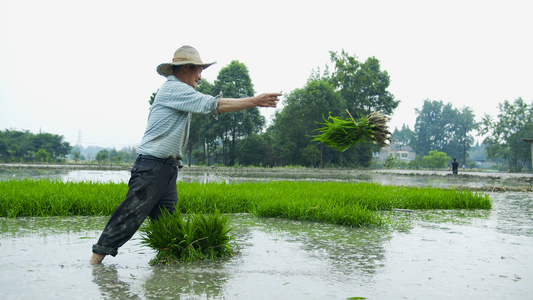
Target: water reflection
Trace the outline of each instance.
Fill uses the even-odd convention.
[[[478,173],[474,175],[466,174],[455,176],[446,173],[438,175],[421,171],[417,173],[401,172],[401,170],[394,170],[398,173],[383,173],[376,171],[365,171],[345,169],[296,170],[286,169],[273,169],[219,168],[207,169],[183,168],[178,174],[178,181],[205,183],[217,182],[221,183],[244,182],[252,182],[276,180],[366,182],[374,182],[388,185],[407,186],[426,186],[441,187],[466,186],[476,188],[484,188],[493,186],[514,187],[532,187],[533,181],[525,179],[530,179],[527,174],[488,174]],[[33,179],[41,179],[46,178],[54,180],[68,181],[121,182],[128,182],[130,174],[127,170],[118,171],[106,170],[72,170],[50,169],[0,169],[0,180],[8,180],[28,178]]]
[[[533,193],[515,192],[510,193],[494,193],[490,195],[494,202],[495,228],[498,232],[515,235],[533,237]]]
[[[185,295],[194,295],[201,299],[218,298],[224,295],[224,287],[230,276],[225,266],[226,259],[219,261],[208,261],[165,266],[156,266],[152,267],[152,273],[148,278],[143,285],[146,293],[146,297],[150,299],[178,299]]]
[[[144,298],[135,294],[132,290],[130,284],[126,282],[119,279],[118,271],[114,265],[105,266],[103,265],[92,265],[93,282],[99,287],[103,299],[140,299]]]
[[[147,298],[152,299],[178,299],[183,298],[206,299],[255,299],[269,298],[276,294],[283,298],[300,299],[319,298],[323,299],[336,298],[341,294],[346,298],[357,294],[357,286],[373,282],[372,276],[386,267],[384,246],[392,237],[392,231],[383,229],[360,229],[309,222],[303,222],[278,219],[260,219],[245,215],[232,215],[232,223],[235,227],[234,233],[239,253],[232,257],[219,260],[159,266],[131,265],[125,267],[112,264],[113,257],[106,264],[92,269],[93,282],[97,284],[104,299],[116,299],[123,293],[125,299]],[[121,278],[120,268],[127,268],[121,273],[127,273],[133,268],[143,268],[149,271],[144,278]],[[134,281],[142,285],[142,291],[137,291],[132,285]]]

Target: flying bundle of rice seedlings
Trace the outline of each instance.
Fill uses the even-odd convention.
[[[373,142],[382,147],[387,146],[387,140],[390,144],[392,140],[392,133],[388,130],[387,123],[391,118],[379,112],[371,112],[368,116],[361,118],[357,121],[353,118],[347,109],[350,118],[343,119],[329,115],[328,119],[331,119],[331,122],[325,119],[326,122],[321,124],[326,125],[317,130],[322,134],[315,136],[314,140],[319,141],[339,151],[343,152],[357,143],[362,142]]]

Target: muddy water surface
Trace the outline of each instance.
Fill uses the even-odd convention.
[[[118,257],[107,257],[103,265],[89,266],[90,249],[107,221],[107,217],[71,217],[0,219],[0,298],[5,299],[269,299],[346,299],[352,297],[364,297],[368,299],[531,299],[533,290],[533,195],[527,192],[488,193],[494,204],[492,210],[416,211],[410,214],[398,213],[391,218],[399,225],[391,229],[357,229],[318,223],[258,218],[247,215],[232,215],[235,239],[241,254],[223,260],[167,266],[150,266],[149,262],[155,253],[140,243],[140,233],[121,248]],[[118,174],[96,173],[98,180],[127,180],[127,172]],[[441,180],[441,185],[454,185],[454,182]],[[208,180],[227,180],[216,177]]]

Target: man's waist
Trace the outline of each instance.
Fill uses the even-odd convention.
[[[181,168],[183,167],[183,165],[182,161],[177,159],[171,158],[160,158],[153,156],[149,155],[139,154],[137,158],[137,160],[143,159],[152,160],[160,162]]]

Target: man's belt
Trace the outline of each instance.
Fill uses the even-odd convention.
[[[182,168],[183,166],[183,164],[181,160],[177,160],[172,158],[162,159],[164,158],[159,158],[149,155],[138,154],[138,159],[145,159],[152,160],[160,162],[171,165],[175,167]]]

